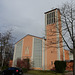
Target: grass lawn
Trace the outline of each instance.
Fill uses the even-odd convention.
[[[62,73],[57,73],[53,71],[45,71],[35,70],[31,70],[26,73],[26,74],[39,75],[62,75]]]

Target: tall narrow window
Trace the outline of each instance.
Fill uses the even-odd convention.
[[[51,12],[47,14],[47,24],[50,24],[55,23],[55,12]]]

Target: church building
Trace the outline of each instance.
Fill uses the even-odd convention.
[[[49,70],[53,68],[54,66],[54,62],[57,60],[61,61],[62,60],[64,61],[67,60],[71,59],[69,57],[69,51],[65,50],[64,51],[63,44],[63,40],[61,36],[62,27],[61,18],[60,10],[57,8],[50,11],[46,12],[45,13],[45,37],[43,38],[44,37],[39,37],[32,35],[29,34],[24,37],[18,41],[15,45],[13,60],[13,65],[11,66],[16,66],[16,61],[19,57],[22,61],[22,59],[26,59],[29,58],[31,63],[32,63],[31,66],[32,69],[41,70]]]

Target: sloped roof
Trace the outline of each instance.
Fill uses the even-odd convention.
[[[54,8],[56,9],[53,9],[44,13],[45,14],[46,14],[55,10],[59,10],[59,8]]]
[[[44,37],[40,37],[28,34],[25,36],[15,43],[15,44],[22,40],[24,38],[28,36],[30,36],[41,39],[46,39]]]

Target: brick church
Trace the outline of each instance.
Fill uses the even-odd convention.
[[[64,50],[63,45],[63,40],[60,33],[61,30],[62,32],[62,28],[61,17],[60,10],[57,8],[50,11],[46,12],[45,13],[45,38],[39,37],[32,35],[29,34],[24,37],[18,41],[15,45],[13,60],[13,65],[11,66],[16,66],[16,61],[19,57],[22,61],[22,59],[26,59],[29,58],[30,60],[30,64],[32,61],[31,68],[39,70],[49,70],[53,68],[54,66],[54,62],[57,60],[70,60],[69,53],[69,51],[68,50]],[[59,30],[60,29],[60,32]]]

